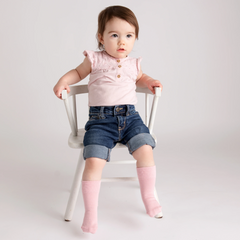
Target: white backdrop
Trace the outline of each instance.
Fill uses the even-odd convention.
[[[97,16],[100,11],[107,6],[115,4],[122,4],[132,9],[138,18],[140,26],[140,34],[139,39],[136,43],[132,56],[143,56],[142,68],[144,72],[161,81],[164,86],[158,117],[159,124],[157,130],[167,134],[171,131],[194,131],[200,128],[210,130],[214,128],[222,129],[231,126],[239,128],[239,98],[238,90],[240,86],[239,57],[240,53],[239,40],[239,16],[238,12],[240,3],[236,1],[144,1],[137,4],[133,1],[36,1],[28,1],[1,1],[1,55],[0,62],[1,70],[0,75],[2,90],[1,116],[2,136],[8,135],[14,131],[16,137],[23,134],[50,132],[54,135],[61,127],[65,127],[66,123],[59,118],[64,115],[61,103],[54,96],[52,90],[53,86],[62,75],[69,70],[76,67],[83,59],[82,52],[86,49],[97,49],[95,34],[97,26]]]
[[[166,159],[170,156],[176,159],[179,152],[205,153],[210,154],[216,153],[227,157],[223,160],[227,165],[229,155],[234,157],[230,164],[239,164],[240,116],[240,66],[240,2],[236,0],[152,0],[146,1],[124,0],[120,1],[110,0],[93,1],[73,0],[66,1],[62,0],[13,0],[9,1],[4,0],[0,1],[0,29],[1,33],[0,44],[1,116],[0,145],[0,168],[2,181],[0,185],[10,179],[11,174],[20,174],[18,170],[29,169],[25,182],[31,181],[38,173],[35,168],[41,169],[45,173],[51,170],[55,173],[55,178],[59,176],[61,166],[66,166],[66,157],[77,157],[77,153],[67,147],[67,137],[70,130],[62,101],[56,98],[52,90],[54,85],[63,74],[79,65],[84,57],[82,53],[85,49],[97,50],[97,43],[95,37],[97,26],[97,16],[101,10],[110,5],[123,5],[129,7],[137,16],[140,26],[140,34],[131,56],[143,56],[142,68],[145,73],[161,81],[164,87],[156,119],[155,132],[159,139],[159,154]],[[137,104],[140,111],[144,106]],[[87,99],[81,103],[87,106]],[[86,117],[79,121],[84,124]],[[55,169],[57,162],[59,169]],[[17,177],[23,179],[22,174]],[[82,82],[87,84],[87,79]],[[14,188],[14,183],[9,185]]]
[[[239,57],[240,53],[239,40],[240,35],[239,30],[240,24],[238,11],[240,3],[236,1],[144,1],[137,4],[133,1],[77,1],[1,1],[1,70],[0,75],[2,90],[1,116],[2,136],[9,135],[10,131],[16,134],[43,133],[43,129],[48,132],[58,132],[60,127],[65,127],[65,123],[58,118],[64,115],[61,103],[54,96],[52,90],[53,86],[62,75],[69,70],[76,67],[83,59],[82,50],[97,48],[95,37],[98,13],[107,6],[115,4],[122,4],[132,9],[138,18],[140,26],[140,34],[139,39],[136,43],[132,56],[143,56],[142,68],[144,72],[161,81],[164,86],[158,117],[159,123],[157,130],[166,133],[170,131],[189,130],[194,131],[198,128],[209,129],[216,128],[220,129],[232,126],[239,128],[240,109],[238,105],[240,99],[238,92],[240,85]]]

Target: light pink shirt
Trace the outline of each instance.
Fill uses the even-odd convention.
[[[88,85],[89,93],[89,106],[106,106],[123,105],[128,104],[135,105],[137,102],[136,91],[136,80],[140,70],[140,63],[142,58],[137,59],[129,57],[117,59],[109,55],[104,51],[100,51],[96,52],[92,51],[84,51],[84,55],[90,60],[91,64],[91,70],[90,77]]]

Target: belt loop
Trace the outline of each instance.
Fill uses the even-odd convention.
[[[104,107],[103,105],[100,109],[100,118],[103,119],[105,118],[104,113]]]
[[[127,105],[126,104],[127,108],[126,116],[129,116],[130,114],[130,108],[129,110],[130,106],[131,105]]]
[[[115,105],[113,109],[113,116],[117,116],[119,111],[118,108],[119,110],[119,105]]]

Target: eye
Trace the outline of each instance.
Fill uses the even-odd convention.
[[[118,36],[119,35],[115,34],[110,35],[115,38],[118,37]]]
[[[128,33],[127,38],[131,38],[132,36],[133,35],[129,34]]]

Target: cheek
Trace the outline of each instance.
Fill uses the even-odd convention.
[[[132,48],[134,46],[134,42],[132,40],[130,43],[129,41],[129,46]]]
[[[110,41],[107,41],[104,43],[110,47],[113,47],[115,44],[116,43],[112,40],[108,40]]]

